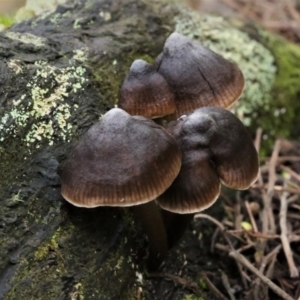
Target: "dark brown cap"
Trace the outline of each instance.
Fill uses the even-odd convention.
[[[205,107],[195,111],[187,116],[183,116],[176,121],[170,123],[167,129],[175,138],[179,144],[182,152],[182,166],[179,175],[167,191],[157,198],[159,203],[164,209],[179,213],[193,213],[201,211],[213,204],[219,195],[220,189],[220,182],[229,187],[237,189],[246,189],[256,180],[258,172],[258,156],[252,141],[251,137],[239,119],[238,119],[230,112],[224,109],[215,107]]]
[[[253,143],[251,136],[240,120],[235,115],[228,111],[220,108],[206,107],[194,112],[200,118],[212,118],[215,122],[214,135],[211,139],[210,144],[210,148],[213,154],[212,160],[220,177],[221,181],[224,185],[234,189],[246,189],[257,179],[259,168],[259,164],[258,155]]]
[[[176,118],[183,114],[190,112],[198,108],[208,106],[215,106],[225,108],[232,106],[242,93],[244,86],[244,78],[242,73],[238,67],[221,56],[197,42],[175,32],[166,40],[162,54],[159,55],[154,65],[160,74],[162,74],[169,84],[175,96],[176,109],[175,116]]]
[[[62,188],[62,194],[65,199],[74,205],[84,207],[109,206],[130,206],[148,202],[154,199],[169,187],[179,172],[181,164],[181,154],[175,139],[161,127],[151,120],[141,117],[132,117],[123,110],[116,108],[106,113],[101,120],[89,129],[77,145],[64,165],[61,176]]]
[[[129,73],[125,79],[120,90],[118,106],[132,115],[139,115],[150,118],[155,118],[174,113],[175,109],[175,105],[173,93],[171,92],[168,84],[161,74],[160,74],[150,65],[146,62],[140,59],[137,59],[132,64]]]

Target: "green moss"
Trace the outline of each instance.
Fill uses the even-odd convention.
[[[206,282],[201,278],[199,281],[199,285],[202,289],[206,289],[207,287]]]
[[[34,256],[36,260],[40,261],[46,258],[49,253],[49,251],[56,251],[58,248],[58,239],[62,237],[62,232],[63,232],[60,227],[55,231],[55,232],[51,238],[47,241],[45,242],[35,251]]]
[[[300,104],[299,100],[300,94],[300,47],[292,43],[277,35],[260,31],[261,36],[263,37],[262,40],[271,51],[276,59],[278,70],[271,95],[274,102],[274,108],[273,121],[276,125],[277,134],[281,136],[285,136],[287,137],[294,133],[295,135],[300,129],[300,125],[298,121],[300,110]],[[271,130],[275,127],[273,123],[272,126],[269,125],[268,129]]]
[[[4,26],[6,28],[7,28],[14,24],[15,22],[15,18],[11,16],[7,15],[1,15],[0,13],[0,24]]]
[[[56,295],[59,294],[62,288],[61,277],[65,272],[65,258],[60,255],[59,244],[65,239],[69,238],[75,227],[69,222],[63,226],[59,227],[53,234],[51,238],[40,245],[34,253],[33,258],[28,260],[23,260],[19,262],[15,276],[19,278],[14,282],[19,282],[19,284],[11,288],[9,293],[4,300],[25,299],[52,299],[52,293]],[[40,288],[41,284],[40,278],[43,277],[43,272],[47,272],[47,276],[48,284],[51,284],[51,289]],[[75,285],[74,293],[82,294],[82,286]],[[24,288],[22,284],[25,281],[29,279],[31,283],[29,288]],[[48,260],[56,261],[53,266],[49,267],[47,262]],[[44,265],[45,267],[40,267]]]

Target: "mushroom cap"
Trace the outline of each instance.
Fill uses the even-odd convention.
[[[86,132],[73,151],[64,165],[61,176],[62,194],[65,199],[76,206],[85,207],[108,206],[130,206],[149,202],[165,191],[171,184],[179,172],[181,164],[181,153],[177,144],[173,137],[153,121],[142,117],[132,117],[123,110],[116,108],[106,113],[99,122],[94,125]]]
[[[235,117],[232,113],[224,109],[216,107],[203,107],[186,116],[181,117],[176,121],[170,123],[167,129],[176,139],[182,151],[182,166],[179,175],[170,187],[156,200],[164,209],[179,213],[194,213],[205,209],[214,203],[218,196],[220,191],[220,182],[231,188],[238,189],[246,189],[256,180],[259,168],[258,161],[258,156],[250,135],[239,119]]]
[[[149,118],[158,118],[175,112],[175,105],[174,96],[168,84],[161,74],[160,74],[150,65],[146,62],[140,59],[137,59],[132,64],[129,73],[125,79],[120,90],[118,106],[132,115],[140,115]]]
[[[154,65],[160,74],[162,74],[170,86],[175,96],[176,110],[174,117],[178,118],[181,115],[201,107],[210,106],[215,106],[225,108],[232,106],[242,93],[244,86],[244,78],[242,73],[238,67],[221,56],[197,42],[175,32],[169,36],[165,43],[163,51],[158,57]]]

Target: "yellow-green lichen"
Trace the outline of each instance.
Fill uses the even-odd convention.
[[[13,195],[10,200],[13,202],[23,202],[25,201],[20,198],[20,194],[21,190],[20,189],[18,193]]]
[[[205,281],[201,278],[199,281],[199,285],[202,289],[206,289],[207,287],[207,285]]]
[[[238,65],[244,74],[246,84],[244,92],[235,109],[242,118],[246,125],[250,125],[253,117],[255,118],[252,113],[257,109],[263,106],[264,110],[270,110],[270,103],[271,99],[270,94],[275,80],[276,72],[275,61],[271,52],[261,44],[251,38],[245,33],[235,28],[221,16],[205,15],[201,15],[192,11],[188,11],[175,18],[176,26],[174,30],[200,42],[212,50]]]
[[[71,94],[75,94],[81,91],[87,79],[84,76],[86,69],[77,63],[85,60],[84,50],[79,50],[74,51],[74,56],[69,62],[68,66],[59,68],[50,64],[45,61],[39,61],[35,62],[34,66],[36,70],[30,81],[28,82],[27,87],[29,92],[23,95],[20,98],[11,100],[12,106],[10,111],[5,113],[0,119],[0,141],[4,140],[6,136],[10,135],[16,137],[21,128],[27,128],[27,133],[23,140],[28,147],[33,144],[42,140],[46,140],[50,146],[54,143],[55,138],[66,141],[70,138],[69,132],[72,130],[72,124],[68,121],[72,112],[76,111],[79,105],[75,104],[71,107],[65,100]],[[15,61],[8,61],[8,66],[14,69],[16,73],[23,71]],[[25,107],[23,104],[25,98],[29,98],[29,104]],[[42,83],[47,81],[47,85]],[[40,147],[38,143],[35,147]]]

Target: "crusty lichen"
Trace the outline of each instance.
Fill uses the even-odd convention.
[[[8,30],[5,34],[8,38],[27,44],[32,44],[36,46],[37,47],[43,47],[46,43],[47,40],[45,38],[39,37],[30,33],[24,33],[9,31]]]
[[[177,16],[175,20],[176,24],[175,31],[197,40],[212,50],[238,65],[244,74],[246,84],[244,92],[235,109],[242,118],[245,125],[250,125],[253,118],[253,112],[262,107],[266,110],[270,110],[270,102],[271,100],[270,93],[272,89],[276,74],[275,60],[271,52],[261,44],[251,38],[245,33],[235,28],[221,16],[205,15],[200,15],[195,12],[187,10],[184,14]]]
[[[28,147],[35,144],[38,148],[41,140],[45,141],[51,146],[57,138],[58,140],[69,141],[70,137],[70,132],[73,126],[69,121],[71,114],[75,112],[79,105],[75,104],[71,107],[65,100],[71,94],[79,93],[84,87],[87,80],[85,76],[86,68],[76,62],[82,62],[86,60],[85,50],[78,50],[74,51],[74,56],[69,62],[68,66],[59,68],[50,64],[45,61],[35,61],[34,66],[36,71],[27,85],[28,91],[19,98],[11,101],[12,105],[11,109],[0,118],[0,141],[4,141],[9,136],[16,137],[22,128],[28,131],[23,140]],[[7,66],[17,73],[22,72],[22,67],[17,61],[9,60]],[[29,103],[25,108],[23,103],[25,98],[30,98]]]

